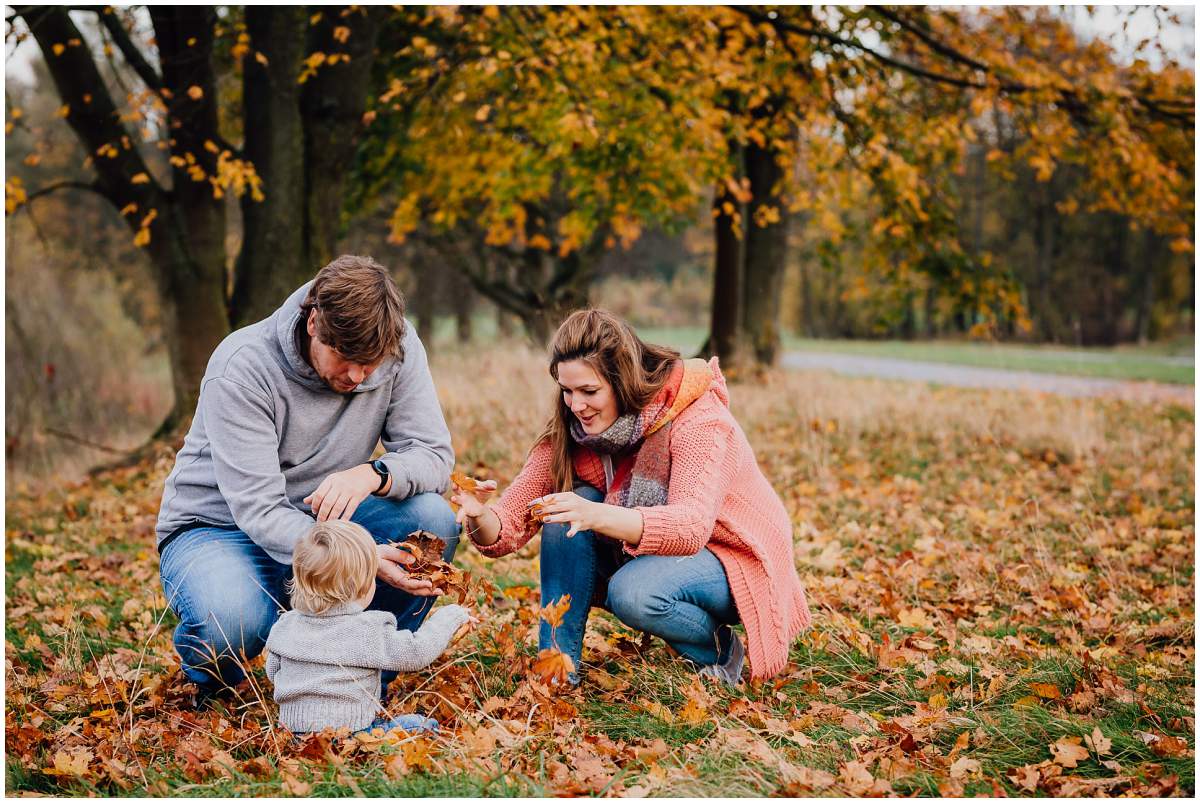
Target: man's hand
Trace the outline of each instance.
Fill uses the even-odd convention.
[[[414,564],[417,558],[409,552],[389,544],[377,544],[377,550],[380,560],[377,577],[390,585],[415,596],[436,596],[440,594],[429,580],[412,578],[403,567]]]
[[[362,464],[350,469],[332,474],[326,477],[314,492],[302,501],[309,505],[318,521],[324,521],[338,519],[349,520],[361,502],[373,493],[379,485],[379,477],[370,465]]]

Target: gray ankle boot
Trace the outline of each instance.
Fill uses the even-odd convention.
[[[745,649],[739,637],[729,628],[730,644],[729,654],[724,662],[702,667],[699,671],[700,676],[719,680],[731,686],[737,686],[740,682],[744,665]]]

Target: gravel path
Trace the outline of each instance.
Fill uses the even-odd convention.
[[[1002,369],[986,368],[929,362],[833,353],[789,351],[784,353],[781,361],[784,366],[804,370],[829,370],[839,374],[926,382],[960,387],[1020,389],[1054,393],[1071,396],[1111,396],[1140,401],[1170,401],[1194,406],[1195,395],[1194,386],[1149,382],[1138,382]]]

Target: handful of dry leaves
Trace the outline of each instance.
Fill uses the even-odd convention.
[[[464,602],[468,594],[471,577],[470,572],[463,572],[441,558],[447,545],[444,540],[430,532],[418,530],[410,534],[405,541],[395,542],[394,546],[409,552],[416,559],[414,563],[405,567],[410,576],[419,579],[429,580],[437,591],[444,594],[455,593],[459,604]]]

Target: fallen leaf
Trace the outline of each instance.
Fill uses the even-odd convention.
[[[1009,770],[1008,775],[1011,781],[1022,790],[1029,792],[1036,790],[1041,780],[1041,774],[1039,765],[1025,765],[1025,766],[1014,768]]]
[[[1103,735],[1098,726],[1095,727],[1090,735],[1084,737],[1084,741],[1087,746],[1097,757],[1110,754],[1112,746],[1112,741]]]
[[[1089,756],[1088,750],[1081,745],[1081,737],[1063,737],[1049,746],[1054,762],[1066,768],[1075,768],[1079,761],[1086,760]]]
[[[950,774],[952,778],[961,779],[975,773],[978,773],[981,769],[981,765],[979,761],[965,756],[962,756],[952,763],[950,769]]]
[[[556,601],[541,608],[539,616],[544,620],[552,627],[556,628],[561,626],[565,615],[569,610],[571,606],[571,594],[565,594]]]
[[[568,655],[556,649],[542,649],[531,667],[534,674],[544,683],[549,686],[566,686],[568,677],[575,669],[573,661]]]

